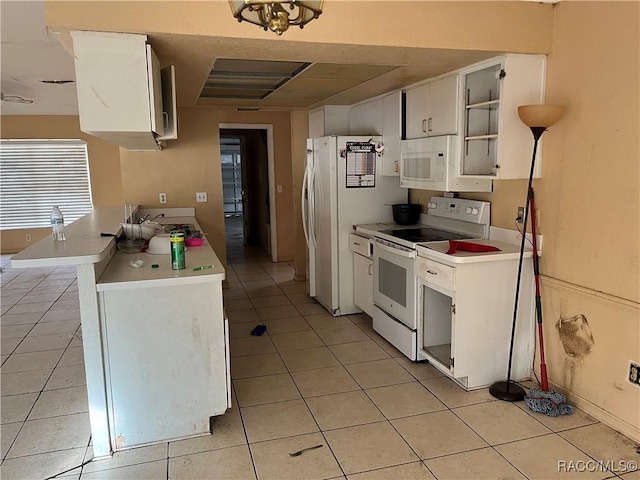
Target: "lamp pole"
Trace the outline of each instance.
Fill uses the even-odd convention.
[[[525,392],[523,388],[511,380],[513,355],[521,279],[528,218],[531,201],[533,197],[532,181],[535,168],[535,162],[539,140],[548,127],[557,122],[565,111],[563,107],[539,105],[528,105],[517,108],[521,119],[530,129],[534,138],[534,143],[527,189],[527,198],[524,215],[517,276],[511,333],[507,376],[507,380],[496,382],[489,387],[490,394],[496,398],[506,401],[514,402],[524,400]]]

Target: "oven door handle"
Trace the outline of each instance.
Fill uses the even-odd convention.
[[[375,242],[375,248],[380,248],[381,250],[386,251],[395,255],[399,255],[408,258],[416,258],[416,250],[402,250],[397,248],[391,247],[379,242]]]

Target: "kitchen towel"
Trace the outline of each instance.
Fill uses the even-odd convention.
[[[446,254],[454,254],[457,250],[473,252],[487,252],[500,251],[500,249],[493,246],[453,240],[449,240],[449,248]]]

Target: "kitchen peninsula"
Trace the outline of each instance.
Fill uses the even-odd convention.
[[[225,277],[224,268],[206,239],[202,246],[186,249],[186,270],[171,270],[170,255],[152,255],[148,253],[125,254],[117,249],[114,237],[103,237],[102,233],[121,235],[123,206],[98,208],[65,228],[67,241],[55,243],[49,236],[12,257],[11,262],[13,268],[76,266],[93,449],[96,458],[109,456],[115,451],[146,444],[210,433],[210,417],[223,414],[230,405],[228,326],[222,303],[222,282]],[[190,224],[199,229],[193,208],[158,210],[165,215],[159,219],[162,224]],[[139,268],[131,265],[136,259],[143,262]],[[152,211],[139,210],[138,216]]]

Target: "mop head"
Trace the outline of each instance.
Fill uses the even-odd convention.
[[[546,392],[541,390],[531,389],[528,394],[524,399],[527,405],[532,411],[542,413],[548,416],[555,417],[561,415],[567,415],[572,414],[574,410],[572,405],[568,404],[565,397],[560,393],[551,390]]]

